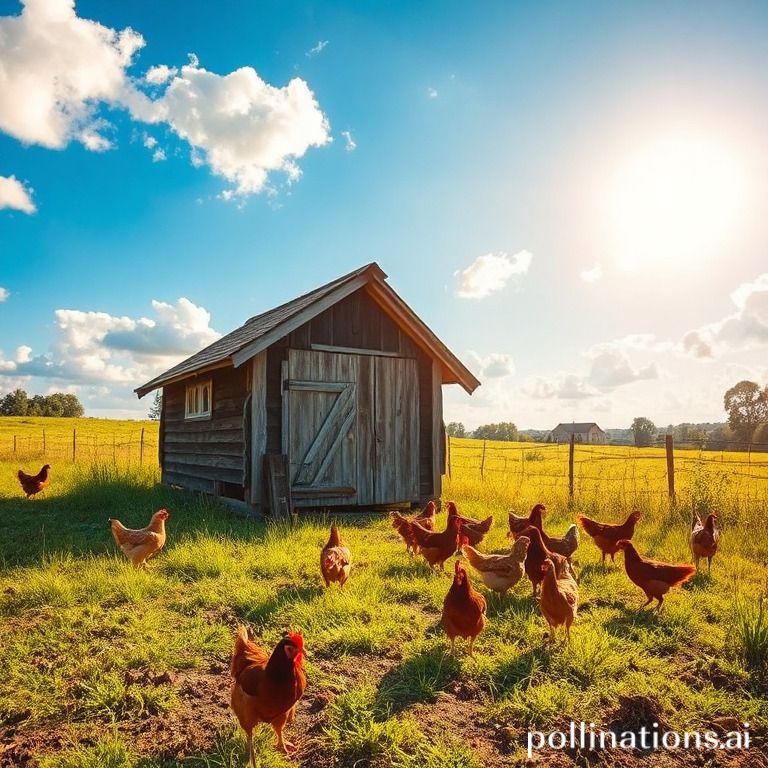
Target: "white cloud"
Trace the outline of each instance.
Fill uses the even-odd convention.
[[[210,315],[204,308],[197,306],[185,298],[180,298],[175,304],[153,301],[154,318],[115,316],[103,312],[63,309],[55,311],[55,336],[47,353],[34,355],[31,347],[24,345],[18,346],[12,360],[0,355],[0,374],[17,377],[41,377],[60,386],[69,384],[123,386],[127,395],[131,389],[219,338],[220,334],[210,327]]]
[[[152,161],[157,162],[166,161],[166,154],[164,150],[160,148],[156,148],[152,155]]]
[[[305,53],[305,57],[311,58],[320,54],[325,48],[329,44],[328,40],[322,40]]]
[[[157,141],[152,135],[145,134],[143,141],[144,146],[149,149],[153,149],[157,145]]]
[[[342,131],[341,134],[345,141],[345,147],[346,151],[351,152],[357,148],[357,144],[352,136],[350,131]]]
[[[604,392],[613,390],[617,387],[637,381],[647,379],[655,379],[659,377],[658,369],[655,361],[643,367],[634,367],[620,344],[608,343],[595,346],[590,352],[591,364],[587,381],[592,386]]]
[[[159,65],[148,68],[144,78],[146,82],[152,85],[163,85],[176,75],[178,71],[177,68],[170,67],[166,65]]]
[[[192,165],[208,164],[213,173],[226,179],[240,196],[261,192],[271,171],[285,172],[290,183],[301,175],[297,162],[311,146],[321,146],[331,141],[328,123],[306,81],[296,77],[282,88],[264,82],[252,67],[243,67],[221,77],[200,67],[196,56],[189,53],[189,64],[178,70],[167,65],[151,66],[141,79],[127,75],[136,53],[145,45],[141,35],[129,28],[119,31],[77,16],[73,0],[25,0],[20,16],[0,17],[0,129],[25,143],[60,149],[76,140],[95,153],[112,148],[111,124],[98,113],[104,106],[126,108],[134,120],[150,124],[166,123],[177,136],[190,144]],[[139,88],[150,86],[151,98]],[[163,159],[155,152],[154,161]]]
[[[0,209],[8,208],[21,211],[28,214],[32,214],[36,212],[36,207],[32,200],[32,190],[26,187],[13,176],[7,177],[0,176]]]
[[[740,285],[731,295],[731,299],[736,308],[734,312],[723,319],[688,332],[683,336],[682,347],[685,352],[699,358],[714,358],[716,348],[745,349],[768,344],[768,273],[762,273],[753,282]]]
[[[2,303],[6,301],[10,295],[10,292],[5,288],[0,286],[0,303]]]
[[[464,361],[468,368],[480,379],[500,378],[513,375],[515,371],[514,361],[511,355],[503,353],[492,353],[484,357],[473,351],[468,351],[464,357]]]
[[[24,0],[21,15],[0,18],[0,129],[27,144],[38,144],[50,148],[63,148],[72,140],[78,140],[90,149],[101,151],[112,145],[100,132],[106,125],[96,116],[98,102],[120,103],[132,88],[126,73],[134,55],[145,43],[141,35],[128,28],[118,32],[96,22],[76,17],[73,0]]]
[[[459,297],[477,299],[484,298],[493,293],[502,290],[512,277],[527,274],[532,260],[532,254],[524,250],[510,256],[503,252],[486,254],[478,257],[466,269],[453,273],[457,280],[457,287],[456,292]]]
[[[207,163],[214,173],[232,183],[237,194],[244,195],[260,192],[264,188],[269,172],[282,170],[292,182],[301,175],[295,160],[303,156],[309,147],[323,145],[331,141],[328,123],[307,83],[296,77],[282,88],[272,86],[262,80],[252,67],[244,67],[221,76],[189,63],[172,81],[160,99],[154,102],[152,112],[140,111],[136,117],[154,122],[166,122],[175,133],[191,145],[193,165]]]
[[[600,280],[604,274],[601,266],[598,262],[593,267],[588,270],[581,271],[580,274],[581,280],[587,283],[594,283]]]
[[[439,96],[438,92],[435,88],[431,87],[427,87],[427,94],[430,99],[435,99]]]
[[[568,400],[575,400],[594,397],[600,394],[598,390],[593,387],[582,377],[572,374],[560,373],[551,379],[539,377],[525,383],[523,387],[523,393],[534,399],[549,399],[554,398]]]

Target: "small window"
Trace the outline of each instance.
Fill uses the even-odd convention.
[[[210,417],[211,413],[212,383],[209,379],[208,381],[192,384],[187,386],[186,395],[186,405],[185,418],[189,419]]]

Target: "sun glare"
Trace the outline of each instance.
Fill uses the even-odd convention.
[[[619,163],[609,191],[608,220],[614,254],[619,264],[631,268],[641,268],[649,263],[683,266],[718,254],[736,236],[745,193],[745,186],[740,162],[736,154],[716,140],[688,134],[675,134],[661,137],[628,154],[624,162]]]

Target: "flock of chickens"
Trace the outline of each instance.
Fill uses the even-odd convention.
[[[435,532],[437,504],[431,500],[422,511],[411,517],[392,512],[392,525],[402,538],[410,555],[421,555],[432,568],[441,568],[452,556],[464,557],[488,589],[503,595],[526,575],[550,630],[549,639],[554,642],[555,629],[564,625],[566,638],[570,643],[570,628],[577,616],[579,591],[572,558],[579,545],[578,527],[573,523],[562,538],[547,534],[542,526],[546,507],[537,503],[525,517],[509,512],[509,534],[513,542],[508,552],[500,554],[482,553],[478,548],[493,525],[493,515],[481,521],[460,515],[455,502],[448,501],[446,529]],[[288,755],[297,749],[283,738],[283,728],[293,720],[297,704],[307,684],[303,669],[304,643],[301,634],[289,633],[280,640],[270,655],[255,643],[246,626],[237,629],[230,670],[232,681],[230,704],[247,738],[249,760],[254,768],[253,730],[258,723],[269,723],[275,731],[278,749]],[[656,599],[659,612],[667,591],[690,580],[697,571],[700,559],[706,556],[709,569],[720,539],[716,514],[709,514],[704,522],[696,515],[690,534],[690,545],[695,565],[665,563],[641,556],[631,541],[641,513],[633,511],[622,524],[603,523],[579,514],[577,521],[601,551],[603,567],[606,557],[623,550],[626,575],[647,595],[643,608]],[[444,600],[441,621],[453,652],[458,637],[468,640],[471,657],[475,641],[486,625],[486,598],[475,589],[462,559],[455,559],[452,583]],[[170,513],[160,508],[144,529],[128,529],[115,519],[109,521],[115,542],[135,567],[145,567],[147,560],[162,550],[166,540],[165,523]],[[352,561],[351,550],[344,545],[337,525],[332,525],[328,541],[320,553],[320,569],[326,588],[336,582],[342,588],[350,576]],[[48,486],[50,465],[45,465],[35,477],[18,470],[18,479],[28,499]]]

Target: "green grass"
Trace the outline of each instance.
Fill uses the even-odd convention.
[[[362,515],[336,516],[353,554],[353,576],[343,590],[323,588],[317,563],[331,518],[305,516],[294,526],[245,520],[207,500],[159,486],[155,464],[53,462],[52,486],[43,496],[26,502],[15,483],[16,461],[0,462],[0,683],[0,739],[34,744],[33,768],[199,768],[244,766],[245,742],[228,710],[228,658],[237,622],[248,622],[268,648],[289,628],[303,633],[308,649],[306,699],[287,735],[299,744],[302,765],[480,768],[515,764],[529,726],[546,731],[575,719],[609,724],[626,698],[649,697],[666,724],[691,730],[722,716],[745,719],[757,733],[768,729],[768,618],[762,603],[768,549],[754,502],[764,491],[757,480],[747,497],[733,498],[733,487],[705,478],[689,486],[672,512],[661,494],[632,494],[631,486],[581,493],[571,508],[563,488],[514,474],[455,472],[444,489],[466,515],[495,517],[495,526],[481,548],[490,551],[506,548],[506,510],[524,508],[541,499],[548,503],[547,529],[561,534],[579,511],[615,521],[635,506],[643,513],[634,538],[641,552],[667,560],[688,560],[687,535],[691,509],[704,503],[726,511],[722,546],[711,571],[669,595],[661,616],[637,610],[645,598],[625,576],[622,563],[602,569],[597,549],[584,537],[578,552],[581,609],[569,645],[544,643],[545,623],[524,579],[505,599],[488,593],[488,626],[475,645],[476,658],[450,656],[438,621],[450,580],[409,556],[385,518]],[[106,520],[112,516],[139,527],[162,505],[170,510],[167,548],[142,571],[134,571],[116,550]],[[275,753],[271,732],[259,729],[256,751],[260,766],[278,768],[292,764]],[[550,460],[527,459],[539,469]]]

